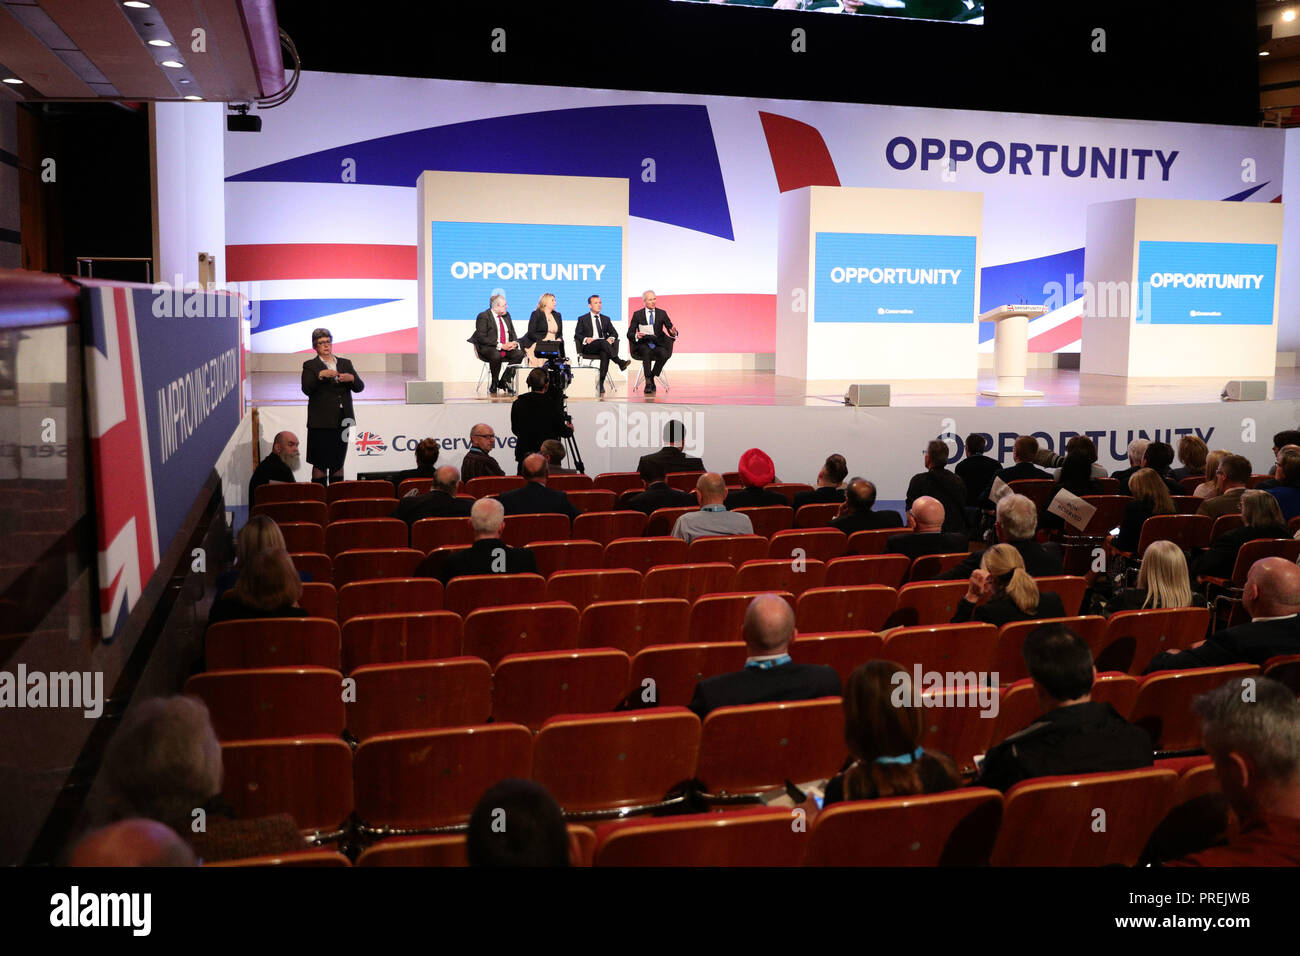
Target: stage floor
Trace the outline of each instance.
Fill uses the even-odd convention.
[[[1219,402],[1225,378],[1137,379],[1082,374],[1072,370],[1054,369],[1029,371],[1025,387],[1045,393],[1041,399],[995,399],[979,395],[979,390],[996,386],[993,372],[982,373],[975,388],[967,381],[891,381],[891,407],[986,407],[1176,405]],[[638,391],[629,395],[629,384],[616,369],[609,374],[618,389],[599,400],[594,394],[594,373],[580,371],[568,391],[570,402],[633,403],[805,407],[840,407],[850,381],[807,381],[779,376],[767,371],[669,371],[669,388],[660,388],[656,396],[645,397]],[[249,376],[249,399],[254,406],[304,404],[297,372],[255,372]],[[372,372],[363,375],[367,387],[355,400],[361,404],[405,404],[405,383],[415,375],[392,372]],[[1300,368],[1277,368],[1275,378],[1268,381],[1268,399],[1300,399]],[[486,392],[476,394],[474,383],[446,383],[446,403],[510,403],[510,396],[487,397]]]

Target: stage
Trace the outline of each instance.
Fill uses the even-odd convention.
[[[1026,385],[1045,394],[1036,399],[991,399],[978,394],[994,382],[991,371],[972,381],[892,381],[889,407],[846,407],[842,398],[848,382],[798,380],[760,371],[679,371],[668,370],[669,387],[650,397],[628,392],[624,376],[611,370],[619,389],[597,400],[590,374],[570,385],[568,406],[587,473],[634,470],[641,455],[660,448],[664,422],[677,418],[687,425],[687,453],[702,457],[710,470],[733,471],[745,449],[760,446],[775,460],[778,480],[814,483],[824,457],[836,451],[847,458],[850,473],[876,481],[883,507],[899,507],[911,475],[921,471],[924,446],[934,437],[947,440],[955,463],[964,455],[965,436],[975,431],[989,437],[991,455],[1010,465],[1013,440],[1020,434],[1036,434],[1041,444],[1058,450],[1074,434],[1092,435],[1107,471],[1125,468],[1127,443],[1139,436],[1176,445],[1183,434],[1199,434],[1212,449],[1223,448],[1248,457],[1258,473],[1272,467],[1272,434],[1300,423],[1300,371],[1284,367],[1269,383],[1269,401],[1242,403],[1220,401],[1224,379],[1127,379],[1058,369],[1030,371]],[[357,418],[344,475],[411,468],[415,443],[429,435],[443,442],[439,462],[457,465],[467,449],[468,430],[477,422],[490,423],[497,434],[497,457],[508,474],[514,472],[509,396],[476,395],[474,383],[447,383],[444,405],[405,405],[407,374],[369,373],[356,404]],[[267,372],[250,375],[249,393],[266,454],[271,436],[285,428],[305,437],[305,403],[296,373]],[[309,477],[305,461],[298,479]]]

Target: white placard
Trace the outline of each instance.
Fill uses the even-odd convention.
[[[1047,511],[1060,517],[1077,529],[1082,530],[1087,526],[1098,509],[1062,487],[1056,494]]]

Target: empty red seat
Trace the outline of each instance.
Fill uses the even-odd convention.
[[[663,597],[682,598],[692,603],[702,594],[730,591],[736,576],[736,570],[731,564],[723,562],[708,563],[660,565],[648,569],[643,579],[641,597],[646,598],[659,598]]]
[[[558,514],[507,515],[501,531],[501,538],[509,547],[524,547],[534,541],[557,541],[571,538],[571,522],[567,515]]]
[[[848,555],[831,559],[826,565],[826,586],[838,587],[877,584],[898,589],[902,587],[910,570],[911,560],[905,555]]]
[[[361,665],[447,658],[461,655],[462,623],[460,616],[450,611],[441,610],[432,612],[364,615],[352,617],[342,625],[342,655],[344,672],[349,673]]]
[[[1110,616],[1102,646],[1092,649],[1097,670],[1117,670],[1139,675],[1147,668],[1156,654],[1166,650],[1183,649],[1205,639],[1210,620],[1209,608],[1188,608],[1121,611]]]
[[[443,587],[440,581],[428,578],[393,578],[361,581],[345,585],[339,589],[338,602],[338,620],[344,624],[353,617],[365,614],[381,614],[414,613],[442,610]]]
[[[612,512],[616,506],[616,497],[613,492],[603,489],[588,488],[579,490],[566,490],[570,502],[579,513],[586,513]],[[555,487],[553,478],[548,483],[550,487]]]
[[[958,604],[968,589],[968,581],[942,581],[938,582],[917,582],[904,585],[897,593],[897,609],[889,624],[898,626],[934,625],[950,623],[955,615]]]
[[[331,482],[326,489],[326,501],[332,504],[340,500],[370,498],[393,497],[394,491],[391,481],[379,479],[371,480],[350,480]]]
[[[457,554],[470,549],[472,545],[464,544],[457,545],[446,545],[433,548],[423,559],[412,576],[441,580],[445,572],[448,562]]]
[[[342,696],[342,676],[338,671],[312,667],[285,667],[250,670],[213,671],[189,677],[184,691],[202,699],[208,707],[216,734],[221,741],[303,736],[318,734],[339,736],[344,728],[344,706]]]
[[[252,506],[293,501],[318,501],[324,503],[326,499],[325,487],[314,482],[282,482],[262,485],[254,490]]]
[[[1001,700],[996,675],[970,671],[945,674],[945,682],[951,677],[955,683],[940,689],[912,684],[914,692],[919,690],[919,712],[924,722],[920,744],[928,750],[946,754],[952,758],[963,775],[975,773],[974,756],[988,751],[1001,705]]]
[[[844,555],[847,544],[847,537],[841,531],[831,528],[803,529],[778,531],[771,536],[768,557],[774,559],[814,558],[826,562]]]
[[[882,657],[897,663],[910,673],[917,663],[925,670],[947,673],[991,672],[999,631],[990,623],[964,623],[928,626],[901,627],[885,636]]]
[[[433,478],[429,477],[413,477],[400,480],[396,490],[398,500],[413,492],[418,496],[432,492]]]
[[[408,541],[408,529],[406,523],[394,517],[333,521],[326,529],[325,552],[335,559],[342,551],[356,549],[405,548]]]
[[[619,510],[581,513],[574,520],[572,530],[572,538],[595,540],[607,545],[616,539],[640,536],[644,528],[647,517],[643,512],[632,510]]]
[[[759,535],[717,535],[697,538],[690,543],[688,550],[688,561],[695,563],[727,562],[738,568],[747,561],[765,559],[768,553],[769,545],[768,539]]]
[[[1055,593],[1060,597],[1067,616],[1080,615],[1088,583],[1084,577],[1067,575],[1038,577],[1034,579],[1040,593]]]
[[[1022,653],[1025,638],[1035,629],[1052,624],[1064,624],[1083,639],[1091,647],[1096,647],[1104,637],[1107,624],[1106,618],[1094,615],[1084,616],[1040,619],[1008,623],[1000,628],[994,666],[1002,684],[1006,685],[1029,676]]]
[[[550,601],[562,601],[572,604],[581,611],[595,602],[634,599],[641,593],[642,577],[640,572],[632,569],[620,568],[610,569],[602,568],[589,570],[555,571],[547,579],[545,600]]]
[[[1190,513],[1182,513],[1173,515],[1161,515],[1150,517],[1143,522],[1137,554],[1140,558],[1151,543],[1158,540],[1171,540],[1185,551],[1208,547],[1213,529],[1213,519],[1207,516]],[[1197,508],[1202,499],[1192,499]]]
[[[788,591],[797,596],[810,588],[822,587],[825,583],[825,564],[816,558],[796,559],[785,558],[781,559],[766,559],[745,562],[736,572],[733,587],[716,589],[756,592],[771,591]]]
[[[302,591],[298,604],[312,617],[337,619],[337,593],[333,584],[320,582],[304,582],[302,586]]]
[[[529,548],[535,560],[540,574],[548,578],[555,572],[565,570],[602,569],[603,557],[603,546],[598,542],[590,540],[558,540],[556,541],[535,541],[529,544]]]
[[[489,665],[482,659],[467,656],[436,660],[364,665],[351,673],[355,683],[355,697],[347,703],[347,727],[352,736],[363,741],[377,734],[487,723],[492,709],[492,677]]]
[[[562,491],[568,493],[593,489],[594,485],[591,477],[585,474],[549,474],[547,482],[547,486],[553,490]]]
[[[469,519],[462,517],[426,518],[417,520],[410,528],[410,544],[412,548],[426,554],[436,548],[451,545],[469,545],[473,543],[474,535]]]
[[[499,494],[522,487],[525,483],[525,478],[515,475],[485,476],[474,478],[464,483],[463,492],[476,499]]]
[[[690,643],[723,642],[742,640],[743,621],[749,605],[759,593],[777,593],[793,606],[796,599],[791,592],[727,592],[701,596],[691,607],[690,621],[686,641]]]
[[[783,786],[786,781],[798,784],[833,776],[845,761],[844,718],[839,697],[810,700],[723,707],[708,713],[703,725],[696,776],[711,795],[752,793]]]
[[[291,553],[307,552],[324,554],[325,548],[324,522],[294,522],[276,520],[285,541],[286,547]]]
[[[788,506],[763,506],[761,507],[748,507],[733,509],[738,513],[745,514],[750,518],[754,534],[769,538],[777,532],[792,529],[794,513],[792,508]]]
[[[237,670],[276,667],[310,666],[337,670],[340,665],[340,637],[337,623],[333,619],[317,618],[263,619],[221,621],[208,627],[204,641],[207,670]]]
[[[401,547],[397,548],[353,550],[342,552],[334,563],[333,582],[338,589],[353,582],[389,578],[411,578],[425,555],[419,550]]]
[[[765,486],[765,490],[778,492],[786,498],[788,504],[793,505],[793,501],[795,496],[802,493],[810,492],[814,489],[811,485],[793,482],[774,482]]]
[[[817,819],[813,827],[804,865],[819,866],[891,867],[896,866],[980,866],[986,864],[997,836],[1003,808],[1001,793],[987,788],[968,788],[949,792],[846,802],[830,806]]]
[[[908,582],[924,582],[937,580],[942,575],[963,562],[968,556],[968,552],[955,552],[951,553],[926,555],[915,558],[912,563],[908,578]]]
[[[687,563],[687,543],[681,539],[670,537],[617,538],[605,545],[604,564],[607,568],[629,567],[644,573],[655,565]]]
[[[806,504],[797,509],[794,522],[794,529],[827,527],[838,515],[841,507],[840,503],[820,503]]]
[[[691,604],[682,598],[662,598],[595,602],[584,608],[580,622],[578,647],[609,647],[619,649],[630,655],[649,645],[671,643],[686,639]]]
[[[331,523],[336,521],[387,517],[391,516],[397,505],[397,499],[390,495],[386,497],[368,498],[350,498],[337,500],[328,504],[328,516]]]
[[[670,535],[676,524],[677,519],[684,515],[696,512],[698,508],[694,506],[687,506],[683,507],[670,507],[658,508],[649,515],[642,533],[645,536],[658,537]]]
[[[670,472],[665,475],[665,481],[673,489],[689,492],[695,490],[699,479],[706,472],[700,471],[682,471],[680,472]]]
[[[846,555],[879,555],[884,554],[888,538],[894,535],[902,533],[911,533],[911,529],[903,527],[891,529],[874,529],[855,532],[849,536],[846,546]]]
[[[633,657],[629,684],[631,702],[640,706],[686,706],[691,700],[698,683],[706,678],[741,670],[747,658],[747,648],[743,642],[664,645],[646,646]]]
[[[353,809],[351,747],[339,737],[309,736],[305,737],[233,741],[222,744],[223,796],[241,819],[252,819],[284,813],[290,814],[299,828],[305,831],[334,831],[345,825]]]
[[[290,552],[290,557],[296,569],[309,575],[311,582],[332,583],[333,579],[333,573],[332,562],[328,555],[318,552]]]
[[[802,858],[808,835],[792,826],[791,812],[783,809],[749,808],[722,813],[706,813],[675,817],[626,820],[603,825],[597,829],[596,865],[629,867],[730,866],[797,866]]]
[[[577,648],[579,613],[572,605],[559,602],[521,604],[480,608],[469,613],[464,620],[462,645],[464,654],[482,658],[495,668],[498,662],[510,654]]]
[[[1156,751],[1169,751],[1195,749],[1202,747],[1200,718],[1193,710],[1193,702],[1196,697],[1216,689],[1229,682],[1244,683],[1243,679],[1255,677],[1260,669],[1254,664],[1237,664],[1220,667],[1155,672],[1140,679],[1136,699],[1129,717],[1130,722],[1149,732]]]
[[[539,603],[546,600],[546,580],[539,575],[530,573],[518,574],[503,574],[469,575],[455,577],[448,582],[443,599],[444,608],[460,614],[463,618],[476,609],[528,603]]]
[[[329,522],[326,502],[314,500],[294,500],[292,501],[274,501],[263,504],[256,505],[251,509],[250,516],[265,515],[280,525],[288,523],[306,523],[324,526]]]
[[[638,472],[616,472],[599,474],[593,480],[594,487],[609,490],[618,495],[630,489],[636,489],[643,490],[645,486],[644,482]]]
[[[834,667],[843,683],[857,666],[869,660],[880,657],[883,639],[878,633],[862,632],[799,633],[790,650],[791,656],[801,664],[813,664]]]
[[[1300,654],[1275,656],[1266,661],[1263,670],[1264,676],[1279,681],[1300,695]]]
[[[629,655],[617,650],[598,648],[508,655],[499,662],[493,677],[493,720],[520,723],[535,731],[540,729],[547,719],[558,714],[600,713],[614,710],[625,695],[630,665]]]
[[[876,585],[857,587],[825,587],[806,590],[798,599],[797,612],[797,626],[800,631],[823,632],[846,631],[880,631],[896,607],[899,594],[894,589]]]

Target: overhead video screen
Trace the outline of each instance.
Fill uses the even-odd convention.
[[[676,0],[676,2],[766,8],[777,10],[808,11],[835,14],[888,16],[912,19],[983,24],[985,3],[980,0]]]

